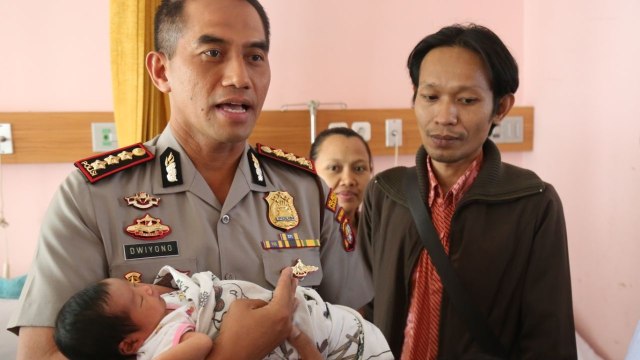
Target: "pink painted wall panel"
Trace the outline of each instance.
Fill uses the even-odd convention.
[[[640,3],[636,1],[620,1],[606,2],[569,0],[565,1],[525,1],[524,53],[527,102],[534,105],[536,122],[534,152],[524,155],[523,161],[555,185],[564,203],[568,227],[577,330],[601,353],[611,359],[623,359],[634,329],[640,318],[640,244],[638,230],[640,190],[640,109],[638,102],[640,75],[640,42],[637,37],[640,27],[637,17],[640,12]]]

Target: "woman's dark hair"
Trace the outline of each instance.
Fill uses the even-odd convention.
[[[418,43],[409,56],[407,64],[414,89],[413,100],[415,102],[419,80],[421,64],[425,56],[432,50],[439,47],[461,47],[476,53],[485,64],[493,94],[493,114],[497,113],[500,99],[508,94],[515,93],[519,85],[518,68],[516,61],[505,45],[495,33],[486,27],[474,24],[463,25],[457,24],[442,28],[437,32],[424,38]]]
[[[183,12],[185,0],[162,0],[161,4],[159,5],[155,15],[154,30],[154,36],[155,50],[164,53],[170,60],[175,52],[177,43],[181,33],[183,24]],[[246,0],[257,12],[262,22],[266,40],[267,52],[270,45],[270,22],[265,10],[258,0]]]
[[[82,290],[74,295],[64,304],[55,321],[54,341],[60,351],[71,360],[92,360],[129,359],[130,357],[121,354],[118,347],[121,341],[128,335],[137,329],[127,314],[112,314],[108,312],[108,305],[110,298],[107,283],[103,281]]]
[[[372,167],[373,163],[372,155],[368,144],[362,137],[362,136],[355,131],[349,128],[343,127],[336,127],[332,128],[326,129],[320,132],[315,139],[310,149],[309,157],[315,162],[318,157],[318,153],[321,146],[324,141],[329,137],[333,135],[340,135],[348,138],[351,137],[355,137],[359,139],[363,144],[365,148],[369,158],[369,166]]]

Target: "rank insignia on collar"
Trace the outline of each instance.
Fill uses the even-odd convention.
[[[155,197],[144,192],[139,192],[134,195],[124,198],[127,203],[127,205],[132,206],[139,209],[147,209],[158,205],[160,201],[160,198]]]
[[[303,264],[302,260],[301,259],[297,259],[296,263],[292,266],[293,274],[293,276],[301,280],[305,278],[308,274],[316,271],[319,269],[317,266],[307,265]]]
[[[266,186],[266,183],[262,169],[259,161],[255,154],[256,154],[254,150],[250,148],[247,153],[249,162],[249,166],[251,170],[252,179],[255,184],[263,186]]]
[[[305,170],[314,174],[316,174],[315,166],[312,161],[307,159],[303,157],[299,157],[291,153],[284,152],[282,149],[272,148],[268,146],[260,144],[257,144],[256,146],[258,153],[265,156],[296,167]]]
[[[149,152],[141,143],[117,149],[110,152],[104,153],[77,161],[74,164],[92,184],[108,176],[126,169],[153,159],[154,155]]]
[[[333,190],[334,189],[330,189],[329,192],[327,199],[326,204],[325,204],[328,209],[335,213],[337,209],[338,204],[338,200],[337,196]]]
[[[269,206],[268,211],[268,219],[270,224],[275,227],[286,231],[296,227],[299,223],[299,219],[298,214],[294,206],[293,197],[288,193],[284,191],[275,191],[268,194],[265,199]]]
[[[140,272],[134,271],[132,271],[125,274],[124,277],[128,282],[136,284],[141,282],[142,275]]]
[[[183,182],[181,170],[180,153],[169,147],[161,154],[160,158],[162,173],[162,177],[163,187],[168,187],[172,186],[181,185]]]
[[[169,226],[162,224],[160,219],[151,217],[148,213],[142,218],[136,219],[134,223],[125,228],[125,232],[136,239],[145,240],[153,240],[162,239],[172,231]]]
[[[345,251],[350,252],[354,250],[356,243],[356,239],[355,234],[348,219],[344,218],[341,225],[341,232],[343,236],[343,244]]]

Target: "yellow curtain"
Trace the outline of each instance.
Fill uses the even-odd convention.
[[[142,142],[152,138],[161,132],[168,122],[169,106],[168,98],[153,85],[147,73],[144,60],[147,53],[153,49],[153,31],[154,13],[161,0],[110,0],[111,61],[112,82],[114,105],[114,115],[119,146],[126,146],[133,143]]]

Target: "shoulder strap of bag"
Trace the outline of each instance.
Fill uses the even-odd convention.
[[[408,169],[405,176],[404,183],[406,197],[417,229],[424,247],[428,252],[430,258],[454,307],[467,323],[471,334],[485,351],[504,358],[505,354],[504,348],[489,326],[484,315],[480,311],[476,304],[471,302],[464,288],[460,282],[446,253],[440,241],[430,217],[426,210],[426,206],[420,195],[415,169]]]

